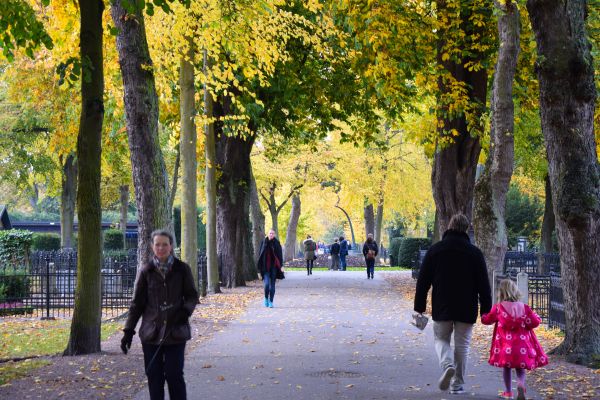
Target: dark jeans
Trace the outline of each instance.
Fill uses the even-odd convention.
[[[372,278],[374,273],[375,261],[374,259],[366,259],[367,273],[368,277],[370,277]]]
[[[313,265],[314,261],[313,259],[309,259],[311,260],[306,260],[307,275],[308,274],[312,274]]]
[[[150,395],[150,400],[165,400],[164,389],[165,379],[167,383],[170,399],[175,400],[186,400],[186,385],[183,372],[184,362],[185,343],[179,344],[161,346],[143,343],[144,362],[147,376]]]
[[[342,255],[340,253],[340,270],[345,271],[347,266],[346,261],[346,254]]]
[[[264,292],[264,296],[273,302],[275,291],[276,274],[275,267],[272,267],[270,271],[263,276]]]

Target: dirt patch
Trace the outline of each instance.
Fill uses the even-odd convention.
[[[102,343],[102,352],[97,354],[72,357],[51,356],[41,358],[50,361],[49,365],[34,370],[26,377],[12,381],[0,387],[0,399],[49,399],[131,399],[141,390],[146,389],[146,379],[143,367],[143,355],[140,343],[136,336],[132,347],[128,355],[123,355],[120,349],[121,334],[117,333]],[[224,329],[228,322],[240,315],[246,308],[249,302],[257,300],[261,295],[259,288],[260,282],[249,282],[247,287],[231,289],[223,289],[223,293],[209,296],[201,301],[191,319],[193,338],[185,349],[187,354],[209,339],[216,333]]]
[[[592,369],[566,362],[563,357],[549,354],[550,364],[528,373],[527,382],[547,400],[580,399],[600,399],[600,369]],[[487,362],[493,326],[487,326],[477,323],[474,328],[472,344],[473,349],[472,356],[479,356],[483,362]],[[407,274],[387,274],[385,278],[401,296],[412,304],[414,297],[416,281]],[[545,351],[549,351],[557,346],[562,340],[560,331],[539,326],[536,330],[536,334]],[[498,377],[498,384],[499,388],[503,386],[499,370]],[[428,299],[428,313],[430,314],[431,303]]]

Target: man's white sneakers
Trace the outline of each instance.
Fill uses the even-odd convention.
[[[441,391],[444,391],[448,389],[450,385],[450,382],[452,378],[455,374],[455,368],[451,366],[447,368],[446,368],[442,375],[441,376],[438,382],[438,386]]]

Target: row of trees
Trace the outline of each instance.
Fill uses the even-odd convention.
[[[126,131],[139,225],[139,261],[144,264],[149,254],[148,237],[153,228],[170,226],[175,183],[170,188],[159,127],[178,125],[174,139],[182,170],[182,244],[184,261],[193,262],[196,225],[196,164],[198,152],[194,123],[205,128],[203,134],[207,233],[210,292],[219,291],[216,263],[220,259],[224,286],[237,286],[256,276],[252,255],[251,228],[259,238],[264,219],[257,199],[264,199],[275,227],[284,202],[291,198],[292,210],[286,238],[293,239],[300,216],[300,191],[312,181],[325,183],[340,201],[334,205],[343,209],[345,196],[352,192],[353,201],[361,201],[367,228],[380,236],[383,212],[390,191],[385,188],[410,162],[404,140],[420,145],[431,158],[431,178],[438,235],[457,211],[473,216],[477,240],[483,249],[491,271],[500,268],[507,244],[504,208],[515,156],[526,152],[514,149],[515,132],[538,111],[548,159],[548,180],[561,255],[567,319],[566,337],[560,350],[577,361],[587,362],[600,346],[597,312],[600,298],[592,292],[600,277],[594,263],[598,255],[598,166],[594,132],[595,95],[594,68],[586,29],[598,25],[598,12],[588,10],[586,1],[528,0],[526,10],[513,1],[490,2],[449,0],[429,2],[293,1],[198,0],[137,2],[116,0],[110,4],[111,27],[103,18],[103,0],[78,0],[80,53],[58,65],[66,79],[81,80],[81,108],[76,150],[59,152],[66,172],[77,170],[77,210],[80,223],[78,293],[68,354],[99,351],[100,185],[103,123],[120,125],[111,139]],[[344,159],[295,160],[293,179],[286,179],[286,189],[276,178],[252,176],[251,157],[253,149],[263,152],[267,163],[302,146],[314,146],[325,138],[358,144],[368,143],[353,187],[338,177]],[[10,27],[2,45],[6,57],[12,59],[15,47],[23,47],[30,57],[38,44],[51,45],[45,32],[35,18],[34,9],[22,0],[10,0],[2,7],[15,12],[1,14]],[[118,67],[110,77],[111,94],[122,92],[122,101],[113,95],[105,102],[105,31],[115,35]],[[420,128],[402,132],[401,124],[410,124],[409,115],[425,114]],[[485,172],[475,188],[476,168],[485,147],[487,155]],[[148,15],[161,15],[146,32]],[[62,0],[55,0],[50,9],[56,11]],[[375,182],[375,189],[361,181]]]

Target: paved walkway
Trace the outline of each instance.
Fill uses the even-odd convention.
[[[364,272],[315,272],[311,277],[295,271],[286,273],[287,280],[278,283],[274,309],[265,308],[262,303],[252,304],[247,313],[188,356],[185,368],[189,399],[213,399],[224,400],[255,399],[259,400],[326,399],[495,399],[502,384],[500,371],[481,362],[479,356],[472,356],[467,372],[466,395],[454,395],[437,390],[437,380],[440,373],[434,351],[431,323],[422,333],[408,323],[413,305],[401,299],[377,271],[375,280],[367,280]],[[147,399],[147,391],[138,394],[137,399]]]

